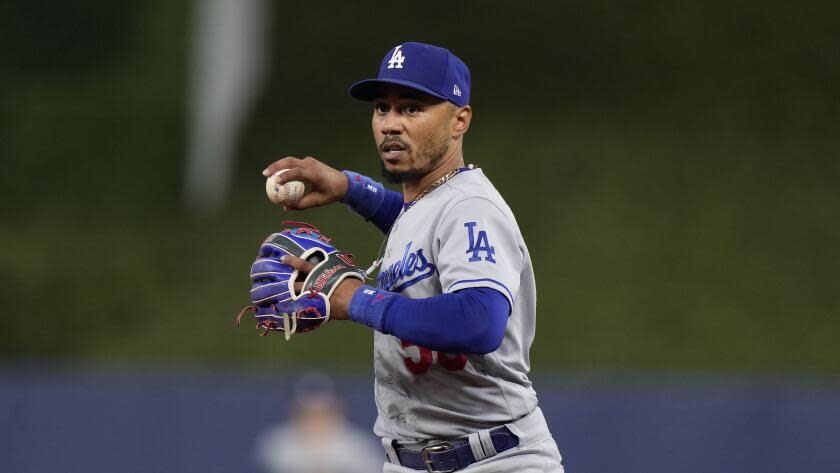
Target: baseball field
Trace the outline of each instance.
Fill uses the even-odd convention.
[[[376,58],[396,41],[419,39],[447,45],[472,65],[474,119],[464,148],[465,158],[489,175],[512,208],[530,250],[537,280],[537,332],[531,351],[531,368],[558,416],[604,407],[586,386],[609,379],[609,403],[657,392],[639,402],[701,404],[722,397],[718,387],[738,383],[740,406],[765,406],[761,413],[773,412],[775,398],[802,400],[790,409],[831,418],[840,410],[840,290],[840,70],[838,8],[830,2],[692,2],[687,5],[571,2],[480,6],[432,2],[421,9],[390,12],[408,22],[399,28],[385,12],[330,0],[317,10],[301,5],[269,8],[263,77],[233,134],[227,189],[207,188],[214,206],[191,206],[185,188],[195,106],[194,26],[197,6],[159,0],[123,5],[91,0],[88,6],[12,2],[0,10],[0,43],[7,45],[0,67],[0,298],[0,384],[8,388],[9,437],[34,430],[38,419],[15,409],[29,375],[55,373],[58,386],[74,386],[72,373],[156,373],[150,383],[129,381],[140,400],[170,389],[191,397],[195,385],[180,386],[177,373],[201,372],[199,385],[220,396],[228,379],[244,395],[242,416],[264,382],[280,390],[284,379],[309,368],[337,374],[362,404],[371,379],[371,330],[353,323],[335,323],[286,343],[279,337],[258,340],[249,326],[235,331],[232,318],[248,300],[248,270],[259,242],[285,219],[312,221],[365,266],[378,255],[382,233],[340,205],[285,214],[265,198],[263,167],[282,156],[315,156],[339,169],[351,169],[378,178],[380,167],[370,135],[370,107],[347,99],[347,84],[377,68]],[[597,451],[566,452],[558,440],[571,473],[597,464]],[[26,458],[0,449],[0,471],[6,457],[19,472],[29,471]],[[791,423],[774,427],[816,435],[804,418],[790,415]],[[710,395],[690,398],[660,394],[675,384]],[[181,419],[189,427],[216,408],[209,400],[207,410]],[[810,471],[837,471],[828,459],[811,465]],[[589,440],[609,450],[609,437]],[[655,456],[652,444],[634,449]],[[740,437],[755,435],[748,421]],[[626,471],[646,471],[644,461]]]

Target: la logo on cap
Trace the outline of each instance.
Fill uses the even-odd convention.
[[[392,69],[396,68],[401,69],[404,67],[402,65],[405,59],[405,58],[402,54],[401,49],[402,45],[398,45],[395,49],[392,56],[388,62],[388,69]]]

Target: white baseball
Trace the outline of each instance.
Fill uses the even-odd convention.
[[[291,181],[281,185],[277,183],[277,177],[289,169],[283,169],[268,177],[266,183],[266,192],[269,199],[274,203],[280,205],[300,199],[303,196],[305,187],[301,181]]]

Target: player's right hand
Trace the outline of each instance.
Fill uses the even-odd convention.
[[[285,203],[285,208],[299,210],[321,206],[340,201],[346,193],[348,188],[347,176],[340,171],[330,167],[312,157],[299,158],[288,156],[269,165],[262,173],[266,178],[283,169],[289,170],[280,175],[277,180],[280,185],[290,181],[301,181],[308,185],[310,191],[297,201]]]

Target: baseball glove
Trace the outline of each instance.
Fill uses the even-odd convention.
[[[261,244],[258,255],[251,268],[251,299],[253,304],[242,309],[236,318],[236,325],[239,326],[241,317],[247,312],[253,311],[257,320],[257,329],[263,336],[272,331],[282,331],[288,341],[293,333],[311,331],[328,322],[330,311],[329,297],[340,282],[349,277],[357,278],[364,281],[364,273],[353,265],[352,255],[339,252],[318,229],[308,223],[283,221],[283,225],[292,227],[271,235]],[[285,255],[291,255],[307,260],[315,266],[307,275],[288,265],[281,263],[280,258]]]

